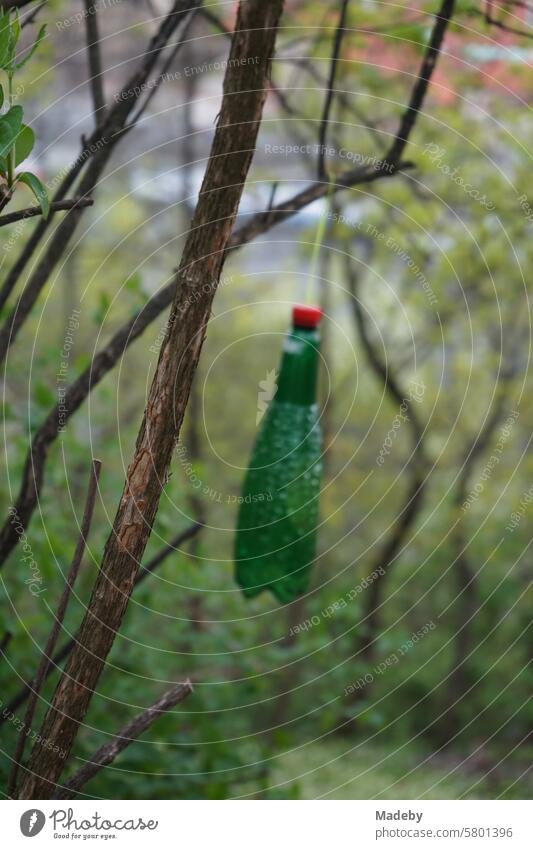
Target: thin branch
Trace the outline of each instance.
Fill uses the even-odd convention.
[[[236,250],[269,230],[274,226],[287,220],[315,201],[325,197],[329,190],[334,195],[344,190],[360,185],[370,184],[377,180],[384,179],[406,171],[413,167],[415,163],[406,161],[395,165],[391,164],[389,170],[383,170],[379,167],[371,165],[358,167],[337,176],[329,185],[323,182],[314,182],[297,194],[290,200],[282,202],[273,208],[254,214],[248,223],[237,229],[233,236],[227,250]]]
[[[429,42],[426,48],[416,82],[413,88],[408,106],[403,114],[396,137],[386,158],[388,162],[394,164],[400,160],[423,105],[432,76],[443,44],[446,33],[455,10],[455,0],[443,0],[439,10],[436,15],[436,19]]]
[[[138,123],[143,114],[145,113],[150,103],[155,96],[161,85],[169,69],[173,63],[188,37],[194,18],[192,14],[187,20],[185,25],[182,30],[174,48],[169,54],[163,65],[161,67],[158,75],[150,89],[148,95],[131,118],[129,123],[126,128],[128,130]]]
[[[508,25],[503,22],[490,17],[485,17],[486,22],[490,25],[495,27],[503,31],[517,36],[526,38],[533,39],[533,32],[513,27]]]
[[[195,522],[178,534],[153,557],[146,565],[142,565],[136,578],[134,588],[136,589],[147,578],[154,573],[159,566],[171,555],[177,551],[182,544],[196,537],[204,525],[199,522]],[[8,720],[17,709],[25,702],[32,690],[32,682],[24,684],[12,700],[0,713],[0,724]],[[47,668],[46,679],[68,657],[77,642],[77,637],[71,637],[58,651],[54,656],[51,665]]]
[[[60,211],[71,210],[80,207],[87,207],[92,206],[94,202],[92,198],[86,197],[80,197],[76,198],[52,202],[50,205],[50,214]],[[6,226],[15,222],[42,215],[42,210],[37,206],[32,206],[6,215],[0,216],[0,227]]]
[[[84,0],[85,10],[86,32],[86,36],[90,82],[93,104],[93,109],[95,124],[97,128],[102,125],[106,106],[103,82],[103,76],[97,8],[93,0]]]
[[[459,484],[456,491],[455,500],[456,506],[461,506],[465,499],[468,486],[468,482],[474,465],[480,456],[484,453],[501,418],[504,406],[505,396],[502,392],[498,397],[491,413],[480,432],[475,435],[465,453],[459,477]]]
[[[200,530],[206,526],[201,522],[194,522],[184,531],[179,534],[169,543],[160,550],[145,566],[141,566],[140,570],[136,578],[134,586],[136,588],[151,574],[153,574],[160,564],[182,544],[196,537]]]
[[[124,136],[124,129],[129,116],[162,52],[178,26],[196,11],[201,0],[174,0],[173,6],[150,41],[140,66],[133,74],[117,97],[116,102],[107,114],[104,124],[95,132],[87,144],[88,149],[95,151],[79,184],[79,195],[83,197],[92,195],[116,145]],[[45,254],[35,268],[15,306],[0,330],[0,364],[4,360],[19,331],[32,309],[41,291],[66,248],[82,216],[84,208],[79,206],[61,221],[49,243]],[[84,160],[79,165],[77,160],[73,167],[79,172],[84,164]],[[46,230],[43,226],[39,231],[39,239]],[[14,284],[10,276],[9,287],[10,292]],[[38,244],[37,237],[32,242],[34,247]]]
[[[486,4],[486,8],[484,13],[478,10],[472,10],[473,14],[482,15],[485,21],[489,26],[493,26],[505,32],[522,37],[533,38],[533,30],[527,31],[517,27],[510,26],[501,19],[495,18],[493,14],[493,4],[491,0],[487,0]],[[523,8],[528,11],[531,9],[527,3],[516,2],[507,5],[511,6],[514,5],[519,8]],[[505,14],[509,13],[513,19],[518,19],[516,15],[512,14],[509,8],[503,7],[496,7]]]
[[[318,179],[321,181],[328,181],[325,162],[326,160],[325,151],[330,115],[335,95],[334,91],[335,81],[339,60],[342,43],[345,33],[345,29],[349,0],[341,0],[341,5],[338,25],[335,32],[328,76],[326,93],[320,125],[318,141],[319,146],[318,161]]]
[[[19,767],[22,762],[27,734],[32,724],[38,697],[52,664],[52,657],[64,619],[71,595],[72,589],[77,578],[89,533],[96,501],[96,497],[101,466],[101,461],[93,459],[91,465],[91,469],[84,511],[78,540],[67,577],[66,583],[59,602],[54,622],[45,646],[32,686],[23,722],[21,727],[13,760],[7,791],[8,796],[16,795],[15,791]]]
[[[163,694],[148,708],[143,711],[127,724],[105,744],[62,786],[58,788],[58,792],[54,795],[54,799],[72,799],[76,793],[102,769],[114,761],[116,757],[149,728],[161,714],[167,712],[185,699],[194,691],[190,680],[186,679],[183,683],[178,684]]]

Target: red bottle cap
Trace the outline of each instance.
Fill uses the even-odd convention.
[[[293,307],[293,325],[297,327],[314,328],[318,326],[322,317],[322,310],[318,307],[298,304]]]

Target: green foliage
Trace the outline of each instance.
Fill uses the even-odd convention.
[[[23,59],[17,62],[17,47],[21,32],[18,10],[15,9],[13,14],[9,11],[0,15],[0,69],[7,78],[8,106],[7,111],[0,115],[0,175],[7,185],[9,199],[18,184],[26,185],[33,194],[42,211],[42,215],[46,219],[49,213],[49,203],[47,190],[37,176],[27,171],[17,174],[14,169],[30,155],[35,142],[35,134],[29,126],[23,123],[23,106],[13,104],[13,92],[15,76],[32,58],[45,36],[46,26],[41,27],[35,41]],[[4,89],[0,85],[0,110],[4,103]]]
[[[4,159],[9,155],[10,151],[14,149],[18,139],[19,132],[21,132],[23,111],[22,106],[16,105],[10,108],[0,119],[0,156]]]
[[[22,183],[28,186],[37,200],[41,208],[43,216],[46,219],[49,213],[49,199],[46,189],[38,178],[30,172],[22,172],[17,175],[17,180]]]

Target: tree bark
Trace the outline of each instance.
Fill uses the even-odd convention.
[[[260,125],[278,24],[284,0],[241,0],[225,78],[222,106],[198,202],[176,277],[176,291],[169,320],[167,336],[161,350],[142,423],[112,531],[106,545],[100,570],[80,632],[79,641],[68,662],[42,726],[41,737],[45,742],[34,746],[19,798],[45,798],[53,793],[65,762],[49,750],[55,745],[69,753],[85,714],[126,609],[141,558],[148,540],[170,464],[174,446],[180,430],[193,376],[196,368],[244,184],[250,167]]]

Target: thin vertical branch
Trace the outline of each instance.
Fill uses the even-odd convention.
[[[92,459],[91,469],[85,506],[78,540],[68,574],[66,583],[61,596],[53,625],[46,643],[43,653],[35,678],[17,743],[7,790],[8,797],[13,795],[15,791],[19,767],[23,758],[25,743],[27,732],[31,727],[39,694],[52,662],[52,657],[64,619],[73,587],[78,575],[90,528],[95,505],[99,477],[101,469],[101,461]]]
[[[105,101],[99,30],[97,11],[97,7],[92,0],[84,0],[85,6],[86,36],[89,71],[90,83],[92,95],[95,126],[100,127],[103,123],[105,108]]]
[[[344,36],[349,0],[341,0],[341,5],[339,22],[335,32],[329,72],[327,84],[327,88],[319,131],[318,178],[321,181],[328,181],[325,164],[325,148],[330,117],[331,110],[334,99],[334,87],[341,47]]]
[[[439,56],[441,52],[447,30],[455,11],[455,0],[443,0],[436,17],[430,40],[425,51],[415,85],[412,90],[408,106],[402,115],[397,133],[390,150],[387,155],[387,167],[396,165],[402,156],[413,128],[421,111],[428,88]]]

